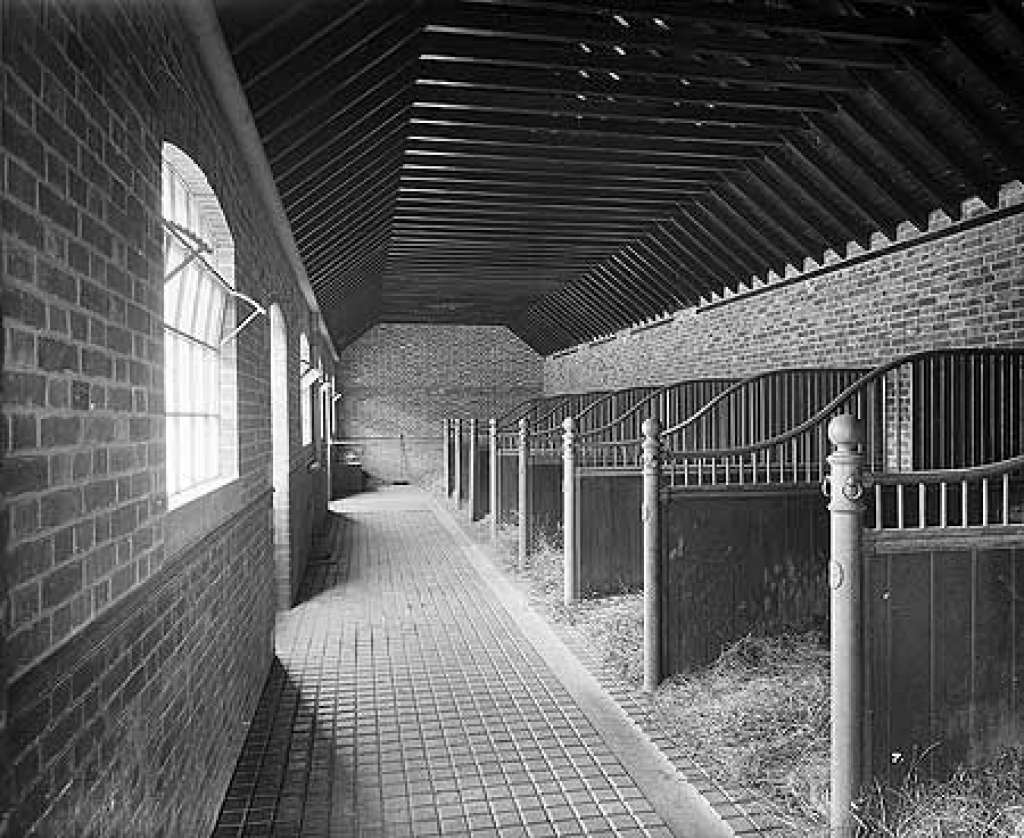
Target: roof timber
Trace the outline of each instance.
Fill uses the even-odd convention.
[[[420,58],[418,85],[436,88],[447,87],[484,91],[500,91],[504,95],[512,93],[538,93],[580,95],[587,97],[613,97],[620,100],[642,102],[675,102],[740,108],[744,111],[833,111],[835,106],[824,93],[803,90],[767,91],[748,86],[725,87],[720,82],[702,83],[688,79],[685,85],[679,77],[652,76],[627,72],[595,71],[578,68],[516,67],[514,74],[501,65],[444,59],[423,54]]]
[[[628,48],[622,46],[627,34],[611,15],[588,15],[579,11],[533,13],[505,7],[498,14],[491,8],[473,9],[476,4],[468,3],[449,14],[435,15],[423,30],[429,36],[438,34],[455,38],[468,37],[477,40],[506,40],[534,44],[557,44],[584,45],[595,52],[601,46],[612,48],[617,46],[625,51],[622,57],[656,51],[659,57],[671,59],[701,55],[732,57],[741,56],[747,59],[788,59],[828,67],[887,68],[899,60],[895,55],[875,45],[839,43],[825,44],[808,39],[787,37],[741,38],[702,33],[690,34],[691,28],[661,30],[655,27],[629,31]]]
[[[539,350],[549,353],[720,295],[803,263],[911,221],[921,229],[940,207],[955,218],[962,200],[976,194],[991,203],[1000,183],[1024,176],[1024,28],[1020,9],[1008,0],[692,0],[356,0],[352,3],[214,0],[314,291],[341,344],[381,319],[504,323]]]

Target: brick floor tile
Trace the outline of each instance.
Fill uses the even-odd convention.
[[[625,833],[661,838],[669,833],[616,756],[474,567],[471,559],[416,492],[407,488],[341,503],[326,538],[328,557],[309,566],[296,607],[278,617],[276,655],[221,811],[214,835],[381,836],[408,838],[437,835],[510,836],[566,836]]]

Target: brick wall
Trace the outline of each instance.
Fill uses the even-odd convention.
[[[366,441],[363,446],[363,466],[372,476],[384,480],[406,479],[421,482],[438,480],[442,472],[442,420],[447,416],[477,417],[484,421],[539,393],[541,386],[541,358],[504,327],[415,324],[379,324],[343,350],[337,371],[341,393],[340,434],[346,437],[390,437],[384,440]]]
[[[237,340],[239,478],[202,499],[168,513],[164,488],[162,317],[162,240],[159,197],[161,143],[171,141],[199,163],[217,194],[235,240],[235,276],[239,289],[262,302],[279,302],[288,325],[289,414],[298,418],[298,332],[316,333],[294,278],[185,29],[172,4],[41,2],[5,2],[0,63],[3,109],[0,161],[4,287],[2,300],[4,353],[0,532],[6,541],[0,584],[0,701],[0,834],[84,834],[97,813],[106,812],[100,834],[204,835],[213,819],[272,656],[274,605],[270,496],[269,333],[266,319],[257,320]],[[304,472],[313,450],[300,448],[297,419],[291,423],[291,462]],[[291,503],[307,510],[313,481],[298,481]],[[307,538],[314,516],[307,515],[298,538]],[[308,548],[303,542],[295,547],[300,564]]]
[[[723,375],[743,375],[783,366],[826,364],[872,365],[909,352],[941,346],[978,345],[1024,345],[1024,213],[978,227],[819,276],[701,312],[684,309],[662,325],[618,334],[613,340],[577,347],[573,352],[544,359],[544,386],[547,393],[573,392]],[[1016,184],[1002,191],[1002,202],[1006,207],[1024,201],[1024,191]]]

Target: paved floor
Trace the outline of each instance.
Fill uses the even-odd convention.
[[[427,497],[410,488],[394,488],[336,503],[328,557],[310,564],[298,605],[278,621],[277,655],[213,835],[390,836],[470,835],[517,836],[706,836],[722,834],[723,825],[649,746],[552,635],[545,635],[535,615],[517,612],[494,568],[466,548]]]

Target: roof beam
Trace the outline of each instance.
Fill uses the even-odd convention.
[[[646,120],[610,115],[573,114],[567,111],[559,113],[512,111],[503,107],[439,106],[414,100],[409,133],[414,133],[418,124],[432,124],[442,126],[457,140],[462,126],[480,126],[512,131],[535,130],[552,131],[571,137],[583,139],[590,135],[630,138],[651,137],[682,146],[701,150],[704,154],[729,154],[737,146],[752,145],[757,147],[781,143],[780,133],[777,129],[743,126],[729,127],[668,120]]]
[[[681,95],[671,101],[635,101],[612,94],[559,93],[555,91],[525,91],[504,89],[484,89],[446,84],[430,84],[418,79],[412,91],[414,107],[444,108],[516,115],[544,115],[587,119],[636,120],[666,127],[671,125],[704,126],[717,126],[719,130],[741,126],[776,129],[795,129],[804,126],[799,112],[685,102]]]
[[[621,12],[631,27],[658,18],[668,23],[668,32],[694,23],[711,24],[716,27],[763,32],[777,32],[831,39],[888,44],[909,44],[928,39],[928,33],[915,18],[904,11],[907,1],[885,3],[896,8],[893,12],[874,13],[864,17],[825,14],[813,4],[814,11],[792,10],[771,6],[755,7],[690,0],[685,4],[667,4],[662,0],[631,0],[621,5]],[[503,0],[488,6],[513,7],[540,10],[551,8],[570,13],[589,7],[596,13],[612,14],[606,0],[563,1],[539,0]],[[965,0],[962,9],[976,11],[984,8],[984,0]],[[957,4],[952,0],[937,5],[946,11],[952,11]]]
[[[652,77],[581,69],[551,69],[520,65],[512,72],[504,66],[460,61],[449,61],[423,55],[418,76],[418,84],[434,87],[452,87],[477,91],[512,91],[516,92],[607,97],[640,103],[646,102],[662,104],[679,102],[693,107],[712,105],[716,107],[763,111],[830,112],[836,108],[826,95],[815,91],[793,90],[761,90],[751,87],[725,87],[719,84],[688,81],[684,85],[679,78]]]
[[[730,59],[741,57],[751,60],[787,60],[824,66],[886,68],[894,65],[894,55],[884,48],[863,42],[852,45],[841,43],[823,44],[816,40],[776,33],[772,37],[724,36],[703,32],[692,34],[692,27],[678,27],[669,32],[656,28],[624,27],[616,23],[611,15],[589,15],[577,9],[575,13],[560,13],[549,9],[542,15],[506,7],[497,15],[490,9],[475,9],[472,4],[465,4],[447,14],[443,12],[432,14],[424,29],[427,38],[435,34],[489,41],[496,52],[504,51],[505,42],[526,43],[530,45],[568,44],[575,46],[582,43],[592,50],[619,48],[626,54],[655,52],[667,60],[688,59],[698,55]]]
[[[470,36],[426,32],[421,47],[421,58],[487,64],[491,66],[557,68],[647,75],[691,82],[722,83],[751,86],[758,89],[777,88],[811,91],[841,92],[860,89],[862,85],[844,70],[828,69],[793,69],[780,66],[752,67],[729,61],[694,61],[639,53],[622,56],[611,50],[585,52],[568,44],[549,44],[508,40],[499,44]]]

